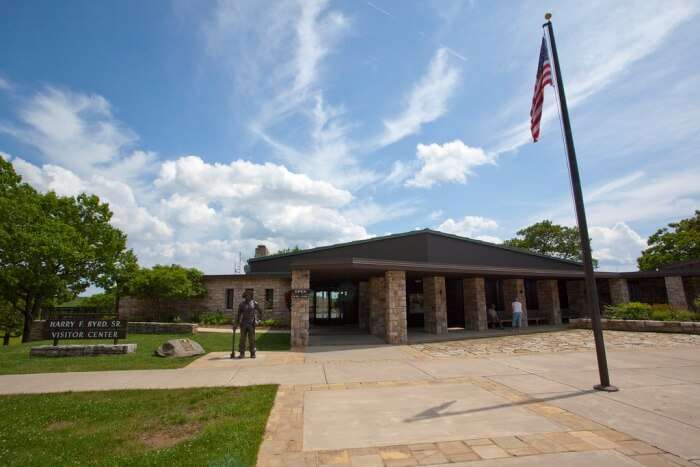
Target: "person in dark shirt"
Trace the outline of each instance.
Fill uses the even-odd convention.
[[[254,300],[252,291],[246,291],[243,296],[244,299],[239,306],[237,315],[234,324],[234,342],[236,328],[240,327],[239,350],[239,358],[244,358],[246,341],[248,341],[249,350],[251,358],[256,358],[255,335],[255,328],[259,321],[259,317],[261,313],[258,303]],[[235,358],[235,350],[232,349],[231,358]]]

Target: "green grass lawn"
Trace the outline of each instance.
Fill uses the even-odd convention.
[[[0,459],[3,466],[182,466],[254,466],[258,449],[275,396],[276,386],[268,385],[233,388],[210,388],[163,390],[133,390],[6,396],[0,396],[0,412],[4,421],[0,424]]]
[[[29,351],[32,346],[51,344],[51,341],[30,342],[25,344],[13,343],[8,346],[0,346],[0,374],[16,374],[56,372],[113,370],[159,369],[178,368],[184,367],[198,357],[172,358],[163,358],[154,355],[155,349],[164,342],[170,339],[188,337],[200,343],[207,352],[218,351],[231,351],[232,334],[216,333],[199,333],[194,335],[140,334],[131,334],[121,342],[138,344],[137,352],[130,354],[106,356],[66,357],[61,358],[41,357],[29,357]],[[290,334],[263,333],[257,333],[256,344],[259,351],[269,351],[290,350]],[[97,343],[109,344],[109,340],[91,341],[84,340],[76,341],[65,340],[58,342],[66,344]]]

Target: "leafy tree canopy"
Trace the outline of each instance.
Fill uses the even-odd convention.
[[[21,180],[10,163],[0,157],[0,296],[23,313],[25,322],[23,340],[27,340],[31,323],[44,303],[71,299],[93,284],[108,288],[117,282],[120,259],[129,255],[126,245],[126,235],[110,224],[112,214],[107,203],[101,203],[98,196],[83,194],[76,197],[60,196],[53,192],[42,194]]]
[[[126,284],[125,293],[135,297],[152,301],[158,316],[162,313],[163,300],[178,299],[188,299],[206,296],[207,290],[203,284],[203,273],[195,268],[185,268],[179,265],[172,265],[157,265],[152,268],[139,269],[133,274],[130,281]]]
[[[519,248],[541,254],[574,261],[582,261],[582,257],[580,243],[580,237],[578,228],[564,226],[552,223],[550,220],[543,220],[518,231],[516,237],[509,240],[504,241],[503,245],[512,247]],[[593,260],[594,267],[597,267],[597,260]]]
[[[640,270],[655,270],[666,264],[674,262],[700,258],[700,210],[696,210],[694,216],[675,223],[671,223],[666,227],[660,229],[650,236],[647,242],[648,246],[637,260]]]
[[[294,253],[303,251],[303,249],[297,245],[295,245],[295,246],[291,248],[287,248],[278,250],[275,254],[281,254]]]

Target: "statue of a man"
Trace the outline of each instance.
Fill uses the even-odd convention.
[[[239,358],[244,358],[246,339],[248,342],[250,355],[251,359],[256,357],[255,337],[255,327],[258,322],[261,311],[258,303],[254,300],[252,291],[245,291],[243,297],[244,299],[239,306],[237,316],[234,322],[234,342],[236,328],[240,326],[239,351]],[[235,359],[235,349],[232,349],[231,357]]]

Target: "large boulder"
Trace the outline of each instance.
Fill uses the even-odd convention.
[[[156,355],[163,357],[187,357],[205,354],[205,351],[199,343],[190,339],[173,339],[164,343],[155,350]]]

